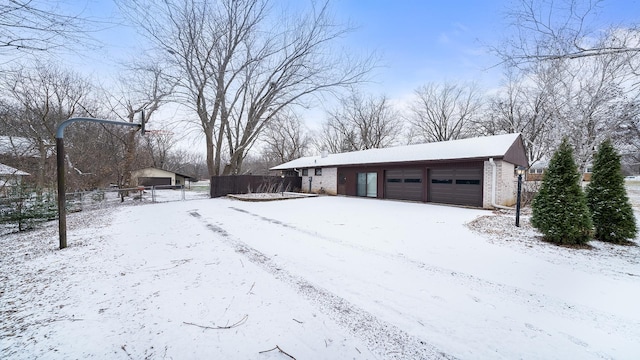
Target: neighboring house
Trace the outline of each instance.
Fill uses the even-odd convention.
[[[545,172],[546,172],[548,165],[548,161],[539,161],[529,167],[526,177],[526,181],[542,181]],[[586,168],[584,173],[581,180],[586,182],[591,181],[592,171],[592,166],[590,163]]]
[[[173,172],[151,167],[141,169],[132,171],[131,174],[133,183],[139,186],[148,186],[171,185],[175,186],[180,185],[186,185],[187,181],[191,179],[191,177]]]
[[[492,136],[351,152],[299,158],[272,168],[271,170],[287,171],[296,170],[302,177],[302,191],[310,192],[389,199],[407,200],[462,205],[486,208],[494,208],[498,206],[512,206],[516,200],[517,178],[515,171],[516,166],[529,167],[521,137],[518,133]]]
[[[6,165],[0,163],[0,196],[6,196],[11,193],[13,188],[19,186],[22,181],[22,177],[30,175],[29,173],[22,171]]]

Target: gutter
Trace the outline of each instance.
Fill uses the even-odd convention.
[[[514,210],[514,208],[513,207],[509,207],[496,204],[496,198],[497,176],[497,166],[494,161],[493,158],[489,158],[489,163],[491,164],[492,168],[492,180],[491,201],[491,205],[495,208],[503,209],[508,210]]]

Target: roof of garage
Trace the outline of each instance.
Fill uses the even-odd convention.
[[[174,174],[181,177],[190,179],[193,177],[186,175],[185,175],[175,172],[158,168],[154,167],[148,167],[140,169],[134,170],[133,169],[132,173],[137,173],[144,172],[149,170],[154,171],[158,173],[170,174]]]
[[[271,168],[271,170],[281,170],[316,167],[394,163],[448,160],[502,158],[516,165],[528,166],[520,133],[509,134],[480,137],[448,141],[366,150],[335,154],[330,154],[324,157],[320,156],[303,157]]]

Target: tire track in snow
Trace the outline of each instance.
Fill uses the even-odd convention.
[[[313,303],[321,310],[326,313],[338,323],[363,340],[372,352],[391,359],[454,359],[454,357],[441,352],[433,346],[409,334],[392,324],[382,321],[373,315],[355,306],[344,299],[326,290],[316,286],[302,277],[292,274],[278,265],[270,258],[261,252],[229,234],[225,229],[204,219],[196,210],[190,210],[189,214],[198,219],[210,230],[220,235],[228,245],[251,261],[271,274],[277,279],[291,285],[305,298]],[[276,220],[265,220],[287,227],[291,227]]]
[[[582,319],[597,318],[597,322],[604,330],[608,327],[614,327],[622,329],[629,333],[636,333],[640,336],[637,325],[627,319],[610,314],[603,314],[598,310],[584,305],[572,303],[542,293],[511,285],[493,282],[475,275],[421,262],[407,257],[403,254],[392,254],[349,243],[311,231],[299,228],[276,219],[269,218],[249,211],[231,206],[229,209],[254,217],[260,220],[324,240],[328,241],[341,246],[354,249],[387,259],[405,262],[429,273],[441,275],[449,277],[460,286],[467,289],[472,293],[499,296],[513,303],[534,304],[530,306],[541,313],[549,313],[566,318],[578,321]],[[522,326],[531,330],[531,324],[525,321]],[[472,298],[477,302],[486,302],[487,299]]]

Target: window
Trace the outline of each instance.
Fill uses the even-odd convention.
[[[377,172],[371,172],[369,173],[357,173],[357,196],[370,197],[377,197]]]
[[[471,180],[463,179],[456,179],[456,184],[471,185],[480,185],[480,180],[478,179]]]
[[[304,168],[306,169],[302,169],[302,176],[308,176],[308,169]]]
[[[405,178],[404,181],[406,183],[421,183],[422,181],[422,179],[418,178]]]
[[[317,176],[321,176],[322,174],[322,168],[315,168],[315,175]]]
[[[451,179],[432,179],[431,182],[433,184],[453,184],[453,180]]]
[[[544,170],[543,168],[530,168],[529,171],[530,174],[543,174]]]
[[[387,183],[401,183],[402,181],[402,179],[396,178],[388,178],[387,181]]]

